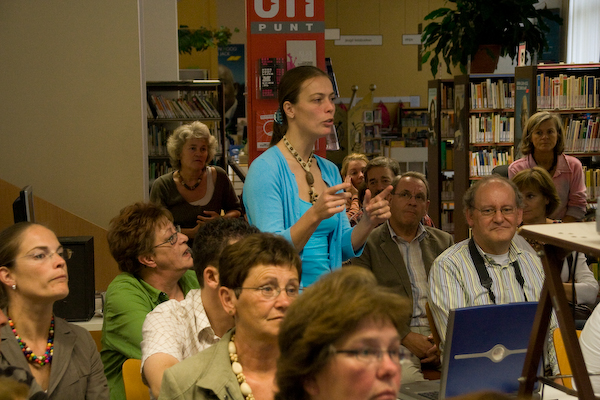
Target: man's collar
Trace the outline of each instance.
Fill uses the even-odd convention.
[[[415,236],[415,237],[419,242],[423,240],[428,234],[427,230],[426,230],[421,222],[419,222]],[[405,242],[407,242],[401,236],[397,235],[391,225],[390,221],[388,220],[386,221],[390,234],[391,238],[396,242],[396,238]]]

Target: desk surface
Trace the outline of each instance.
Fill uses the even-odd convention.
[[[596,230],[596,222],[575,222],[571,223],[549,224],[528,225],[522,226],[519,230],[519,234],[525,237],[540,241],[540,242],[596,256],[600,256],[600,235]]]
[[[103,317],[101,316],[94,316],[93,318],[88,321],[80,322],[70,322],[72,323],[79,326],[86,328],[87,330],[91,332],[98,331],[102,331]]]

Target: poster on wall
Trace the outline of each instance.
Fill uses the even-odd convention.
[[[226,129],[226,133],[231,145],[241,145],[247,137],[246,108],[246,100],[244,94],[246,90],[245,56],[245,44],[231,44],[227,46],[219,48],[218,58],[219,68],[219,77],[224,83]]]
[[[529,117],[530,104],[530,80],[521,78],[516,80],[515,118],[515,130],[514,145],[519,154],[515,154],[517,160],[520,156],[519,144],[522,138],[523,131],[526,123]]]
[[[438,132],[436,130],[437,114],[436,110],[437,106],[437,88],[428,88],[428,107],[429,119],[428,117],[429,123],[429,141],[431,145],[437,145]]]

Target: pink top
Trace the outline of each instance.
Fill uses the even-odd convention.
[[[561,202],[559,208],[548,218],[555,219],[562,219],[566,214],[582,220],[586,212],[587,201],[586,199],[587,195],[582,165],[578,159],[572,156],[562,154],[558,156],[556,169],[553,176],[553,180]],[[508,172],[511,179],[517,173],[523,170],[533,168],[537,165],[531,153],[529,155],[510,164]]]

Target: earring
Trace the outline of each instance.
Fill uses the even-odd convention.
[[[16,284],[14,284],[10,287],[14,290],[16,290]]]

